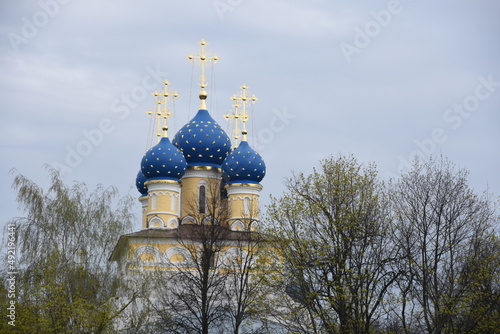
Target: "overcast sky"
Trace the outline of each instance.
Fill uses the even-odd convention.
[[[150,93],[166,78],[181,96],[176,100],[171,126],[171,136],[197,112],[200,68],[187,61],[186,55],[199,53],[199,42],[203,37],[208,43],[206,52],[221,57],[209,74],[208,107],[211,114],[225,128],[231,132],[223,115],[232,107],[230,98],[244,82],[259,99],[253,107],[253,121],[249,128],[250,144],[260,152],[267,165],[267,175],[263,182],[263,203],[267,203],[270,194],[279,195],[283,190],[283,179],[295,172],[308,172],[328,155],[352,154],[362,163],[376,162],[382,178],[396,176],[414,156],[444,155],[470,172],[470,184],[479,193],[489,188],[496,196],[500,195],[500,2],[496,0],[389,1],[271,0],[144,1],[60,0],[21,1],[7,0],[0,3],[0,89],[1,105],[0,142],[0,218],[2,222],[19,215],[11,188],[13,176],[9,171],[13,168],[44,187],[48,184],[48,174],[42,165],[51,164],[63,168],[66,182],[83,181],[92,189],[98,183],[117,186],[122,194],[138,195],[134,183],[144,153],[151,145],[148,110],[156,104]],[[138,224],[140,211],[137,203]]]

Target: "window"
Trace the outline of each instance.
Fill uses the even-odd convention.
[[[201,214],[205,214],[206,212],[206,189],[205,185],[200,185],[199,188],[199,213]]]

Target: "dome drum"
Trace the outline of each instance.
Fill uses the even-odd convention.
[[[258,184],[250,183],[233,183],[225,186],[227,191],[228,196],[232,195],[241,194],[255,195],[259,195],[262,189],[262,186]]]
[[[152,179],[154,180],[149,180],[145,183],[147,187],[149,192],[156,191],[176,191],[179,189],[179,185],[180,181],[174,180],[156,180]]]

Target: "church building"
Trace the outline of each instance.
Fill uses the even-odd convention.
[[[140,195],[139,200],[142,207],[142,230],[120,237],[109,260],[118,262],[120,274],[129,281],[134,280],[134,274],[146,271],[173,271],[191,266],[196,253],[192,250],[201,246],[208,230],[213,231],[216,227],[219,240],[216,257],[223,263],[232,261],[242,255],[242,246],[249,237],[255,235],[259,227],[259,198],[266,169],[263,159],[248,143],[246,123],[249,118],[248,108],[257,98],[248,95],[246,85],[241,86],[241,91],[233,96],[233,110],[224,116],[234,124],[233,142],[217,121],[211,116],[206,103],[207,98],[205,72],[205,62],[218,60],[218,56],[207,56],[204,49],[207,42],[201,40],[201,54],[187,58],[201,63],[200,104],[198,112],[170,139],[168,129],[168,120],[172,113],[168,106],[170,101],[177,97],[177,93],[169,93],[169,83],[165,80],[163,91],[154,94],[157,98],[157,110],[149,113],[156,118],[158,142],[144,154],[136,180],[136,185]]]

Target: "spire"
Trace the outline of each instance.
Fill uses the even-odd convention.
[[[199,94],[200,102],[200,109],[207,109],[205,101],[207,98],[207,92],[204,90],[207,85],[205,75],[205,60],[212,60],[215,62],[220,58],[216,55],[212,56],[207,56],[205,53],[205,45],[209,44],[203,39],[202,39],[200,43],[201,47],[201,53],[195,56],[191,55],[187,55],[189,60],[199,59],[201,62],[201,78],[199,83],[201,90]]]
[[[168,118],[173,115],[168,106],[168,102],[178,97],[180,95],[176,92],[170,93],[168,90],[168,85],[170,84],[166,79],[163,83],[164,87],[162,92],[155,91],[152,95],[156,97],[156,109],[155,113],[157,128],[156,133],[159,140],[161,140],[161,137],[168,137]],[[148,115],[152,115],[154,111],[149,110]]]
[[[232,114],[227,113],[224,117],[228,120],[230,118],[234,118],[234,148],[238,147],[239,131],[239,122],[243,123],[242,124],[242,141],[247,141],[246,134],[247,136],[246,122],[248,121],[249,117],[247,110],[247,106],[254,103],[258,100],[254,95],[251,96],[247,95],[247,91],[248,87],[245,83],[240,87],[241,91],[237,94],[235,94],[230,98],[234,101],[233,106]],[[239,107],[243,107],[240,111]]]

